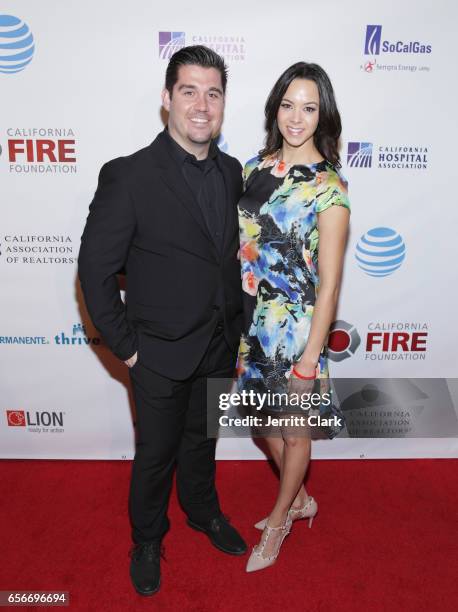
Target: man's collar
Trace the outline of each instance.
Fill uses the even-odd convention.
[[[163,132],[165,139],[169,146],[172,154],[179,164],[183,164],[188,157],[192,160],[196,160],[195,156],[187,151],[177,142],[173,139],[169,132],[167,127],[165,127]],[[207,159],[212,159],[217,160],[220,151],[216,143],[216,140],[212,140],[210,143],[208,155]]]

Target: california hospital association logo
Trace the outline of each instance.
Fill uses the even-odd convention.
[[[11,74],[20,72],[32,61],[35,49],[34,38],[29,26],[23,21],[17,17],[10,15],[0,15],[0,73]]]
[[[159,31],[159,55],[160,59],[165,59],[169,60],[173,54],[185,46],[185,32],[167,32]]]
[[[372,168],[398,170],[426,170],[428,167],[428,161],[429,151],[428,146],[399,144],[397,145],[376,145],[375,152],[373,143],[369,142],[365,142],[349,141],[347,147],[347,166],[353,168]]]
[[[347,162],[348,166],[353,167],[362,167],[367,168],[372,166],[372,149],[373,151],[372,143],[366,142],[349,142],[347,152]]]

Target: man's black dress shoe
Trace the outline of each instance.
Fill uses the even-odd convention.
[[[224,515],[220,515],[205,524],[197,523],[188,519],[187,524],[194,529],[206,533],[213,545],[220,550],[226,553],[234,555],[243,555],[247,550],[247,545],[233,526],[232,527]]]
[[[146,543],[136,544],[131,552],[130,574],[132,583],[135,589],[140,595],[147,596],[152,595],[158,591],[160,587],[160,567],[161,545],[160,540]]]

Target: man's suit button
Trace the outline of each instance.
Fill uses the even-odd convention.
[[[214,305],[212,306],[213,310],[218,311],[220,310],[220,307],[218,305]]]

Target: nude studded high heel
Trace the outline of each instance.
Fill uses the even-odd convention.
[[[303,507],[298,509],[290,508],[288,515],[292,522],[300,519],[309,518],[309,528],[311,528],[313,521],[313,519],[317,513],[318,509],[317,503],[313,497],[308,497]],[[254,525],[256,529],[262,530],[266,527],[267,521],[267,517]]]
[[[271,527],[266,523],[260,543],[254,547],[252,552],[248,560],[246,568],[246,572],[251,572],[261,570],[274,564],[279,554],[281,546],[286,536],[290,533],[292,522],[288,514],[284,525],[279,527]],[[269,539],[273,533],[278,531],[282,532],[278,541],[275,553],[270,556],[263,556],[264,550]]]

